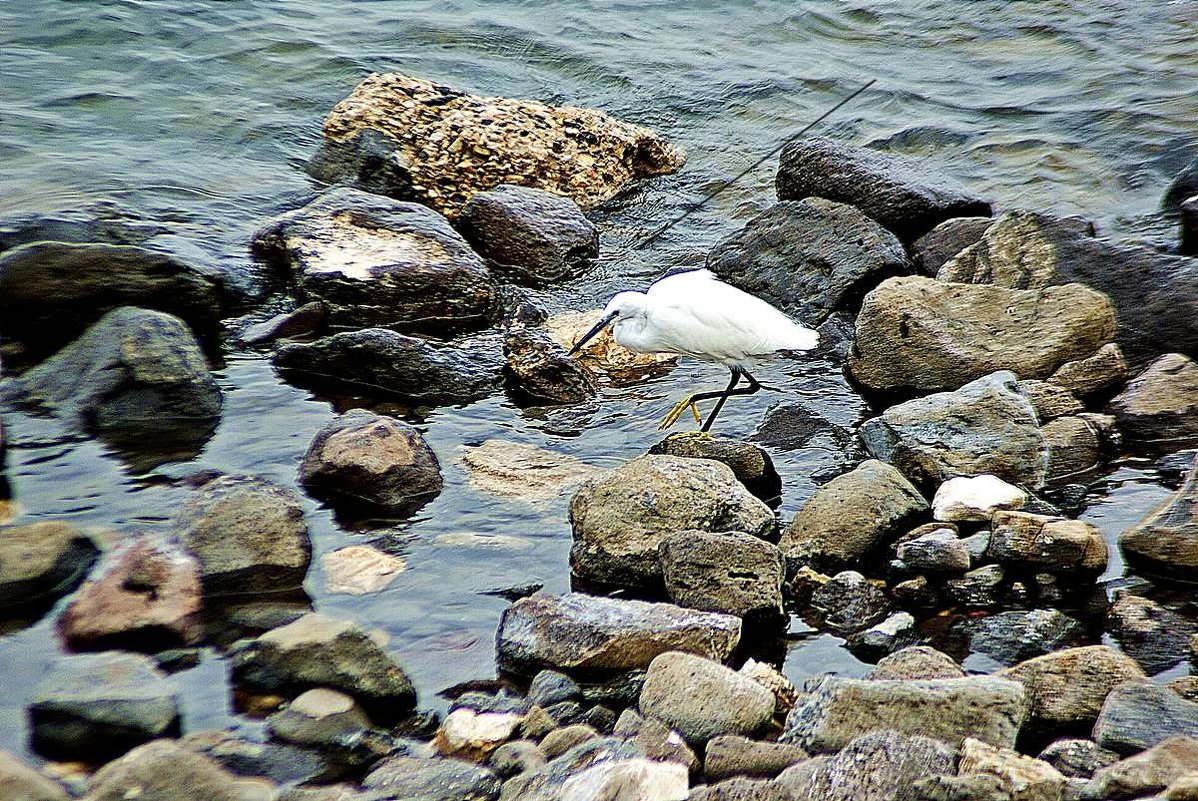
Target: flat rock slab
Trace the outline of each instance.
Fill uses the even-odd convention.
[[[139,744],[177,732],[179,723],[179,698],[173,684],[147,656],[111,651],[61,657],[50,669],[36,689],[28,710],[34,747],[47,757],[89,760],[116,756]]]
[[[332,325],[359,327],[386,327],[410,333],[447,334],[484,327],[494,320],[498,304],[497,288],[484,262],[443,216],[422,205],[394,200],[347,187],[330,189],[306,206],[273,219],[254,235],[255,255],[287,272],[303,301],[319,300],[325,307]]]
[[[899,680],[858,680],[827,677],[818,680],[798,702],[788,717],[782,739],[814,753],[836,752],[858,736],[883,727],[903,733],[937,739],[954,748],[968,735],[993,745],[1012,747],[1027,714],[1025,689],[1018,682],[985,676],[973,676],[968,678],[905,681]]]
[[[618,599],[570,593],[562,596],[535,595],[519,600],[502,614],[497,637],[497,661],[502,670],[529,676],[544,668],[572,671],[624,671],[647,667],[656,656],[667,651],[684,651],[719,661],[729,658],[740,638],[741,621],[733,616],[685,609],[670,604]]]
[[[63,522],[42,522],[26,525],[0,528],[0,609],[12,609],[39,603],[72,591],[85,577],[101,553],[93,539],[72,524]]]
[[[867,390],[883,394],[908,395],[952,389],[997,370],[1012,370],[1022,379],[1047,379],[1063,364],[1090,356],[1116,337],[1115,311],[1106,295],[1078,283],[1025,290],[978,284],[947,283],[920,276],[890,278],[866,295],[856,322],[856,336],[847,366],[852,378]]]
[[[782,201],[754,218],[743,229],[718,242],[708,254],[706,267],[730,284],[762,298],[813,325],[821,324],[835,310],[855,311],[867,291],[886,278],[908,272],[908,259],[899,238],[855,207],[819,198],[809,198],[798,201]]]
[[[781,152],[775,184],[779,200],[796,200],[813,196],[854,205],[906,241],[913,241],[946,219],[964,216],[989,216],[992,212],[989,203],[970,193],[950,178],[932,167],[907,157],[858,146],[839,143],[822,137],[811,137],[790,143]]]
[[[1120,535],[1119,542],[1121,550],[1130,564],[1139,571],[1189,582],[1198,581],[1198,459],[1191,467],[1183,484],[1174,495]]]
[[[836,756],[820,757],[790,767],[777,778],[776,784],[788,789],[794,798],[815,801],[919,801],[913,784],[923,778],[954,772],[955,748],[931,738],[888,730],[880,730],[853,738]]]
[[[686,156],[649,129],[621,122],[599,111],[567,106],[552,106],[533,101],[471,95],[449,87],[396,73],[370,75],[330,112],[323,126],[324,143],[308,169],[323,181],[355,183],[365,189],[398,198],[418,200],[453,218],[475,194],[505,184],[535,187],[571,198],[587,209],[616,195],[629,181],[677,171]]]

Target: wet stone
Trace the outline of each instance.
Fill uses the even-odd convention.
[[[934,278],[941,266],[967,247],[977,242],[994,220],[990,216],[982,217],[953,217],[942,222],[914,242],[912,250],[912,259],[917,273]]]
[[[897,549],[897,557],[915,571],[942,574],[956,574],[963,573],[969,569],[971,562],[970,554],[965,544],[952,529],[938,529],[914,539],[901,543]]]
[[[1198,739],[1185,736],[1169,738],[1142,752],[1115,763],[1100,768],[1086,787],[1083,796],[1088,799],[1133,798],[1163,791],[1184,776],[1198,772]],[[1166,797],[1174,798],[1172,792]]]
[[[179,740],[181,746],[211,759],[232,773],[242,776],[265,778],[279,784],[289,784],[332,781],[342,777],[355,767],[351,755],[344,751],[333,752],[298,746],[276,740],[262,742],[241,737],[228,730],[203,730],[189,733]]]
[[[267,344],[278,340],[304,336],[315,332],[323,328],[327,320],[327,313],[323,304],[318,301],[312,301],[289,312],[281,313],[261,322],[250,325],[243,330],[240,335],[241,342],[250,346]]]
[[[1198,633],[1198,623],[1147,598],[1126,593],[1119,594],[1107,613],[1107,629],[1119,644],[1122,650],[1138,662],[1148,675],[1154,675],[1189,659],[1191,637]]]
[[[343,741],[370,728],[371,724],[367,715],[350,696],[327,688],[316,688],[305,692],[283,709],[268,718],[267,728],[275,738],[301,746],[334,747]]]
[[[68,801],[69,797],[66,791],[62,786],[48,778],[7,751],[0,751],[0,796],[11,801]]]
[[[485,762],[489,754],[504,743],[515,737],[525,715],[506,712],[479,712],[466,708],[457,708],[448,714],[439,727],[433,741],[434,746],[440,754],[466,759],[476,762]]]
[[[582,690],[574,680],[565,674],[554,670],[542,670],[533,677],[529,687],[528,698],[530,702],[544,707],[561,701],[576,700],[582,696]]]
[[[99,549],[91,538],[72,524],[63,522],[43,522],[0,528],[0,610],[10,610],[41,603],[70,592],[82,581],[98,557]]]
[[[1065,777],[1049,764],[1006,748],[997,748],[973,738],[966,738],[962,746],[958,769],[959,775],[986,774],[999,777],[1013,799],[1046,799],[1060,799],[1066,782]]]
[[[983,609],[993,608],[999,605],[1007,579],[1004,570],[998,565],[986,565],[970,571],[958,578],[949,579],[945,583],[946,594],[955,603],[968,608]]]
[[[575,724],[556,729],[544,737],[540,744],[540,748],[548,759],[553,759],[574,747],[599,736],[597,731],[591,726],[584,724]]]
[[[100,769],[92,778],[87,797],[89,801],[127,801],[132,798],[141,801],[247,801],[270,796],[261,794],[253,795],[252,787],[261,786],[236,777],[205,756],[188,750],[171,740],[157,740],[136,748]]]
[[[1080,643],[1086,638],[1085,628],[1079,621],[1055,609],[1036,609],[1029,611],[1008,611],[980,618],[966,619],[963,628],[969,639],[970,652],[984,654],[1005,667]]]
[[[533,403],[558,404],[580,403],[594,396],[598,390],[596,379],[584,363],[571,357],[544,329],[516,325],[509,328],[505,334],[503,349],[512,385]]]
[[[1103,749],[1090,739],[1063,739],[1052,742],[1037,757],[1050,764],[1067,777],[1089,779],[1097,771],[1119,760],[1119,755],[1114,752]]]
[[[1107,567],[1108,551],[1103,534],[1094,526],[1084,522],[1014,511],[1001,511],[994,514],[988,556],[1003,565],[1013,569],[1047,572],[1056,575],[1076,575],[1084,577],[1096,577]]]
[[[1133,754],[1155,745],[1170,737],[1181,735],[1198,738],[1198,703],[1186,700],[1169,688],[1155,684],[1146,679],[1133,679],[1117,685],[1108,693],[1093,730],[1094,739],[1100,746],[1124,755]]]
[[[499,797],[501,784],[495,773],[484,767],[458,759],[433,759],[405,756],[388,758],[375,766],[362,782],[364,789],[386,792],[384,797],[401,798],[405,801],[492,801]]]
[[[843,571],[812,593],[811,605],[820,615],[823,623],[837,632],[852,633],[864,630],[886,617],[890,610],[890,604],[883,588],[855,571]]]
[[[851,635],[848,639],[848,647],[853,654],[866,661],[877,659],[914,644],[919,638],[916,628],[916,619],[908,612],[896,612],[865,630]]]
[[[1077,396],[1084,398],[1109,389],[1123,382],[1128,374],[1128,368],[1118,344],[1110,343],[1084,359],[1065,363],[1047,380],[1051,383],[1057,385]]]
[[[1139,572],[1190,582],[1198,578],[1198,460],[1196,460],[1176,493],[1119,536],[1120,547],[1129,564]]]
[[[648,453],[688,458],[711,459],[727,465],[743,485],[754,495],[768,504],[776,506],[781,497],[781,480],[768,453],[761,447],[742,441],[703,432],[683,432],[671,434],[650,449]]]
[[[1047,381],[1026,379],[1018,382],[1019,389],[1026,395],[1033,406],[1041,423],[1044,424],[1065,416],[1074,415],[1084,412],[1085,408],[1081,401],[1068,390]]]
[[[878,730],[853,738],[838,754],[798,763],[784,771],[775,782],[790,790],[795,798],[811,799],[815,801],[916,801],[914,785],[923,778],[953,772],[955,755],[951,746],[923,736],[905,734],[890,730]]]
[[[774,713],[775,699],[769,690],[717,662],[682,652],[672,651],[657,656],[650,665],[638,704],[642,714],[659,720],[680,732],[689,744],[700,745],[720,734],[751,735],[761,729]]]
[[[994,511],[1020,509],[1027,503],[1028,493],[988,473],[976,476],[952,478],[940,485],[932,502],[933,513],[936,520],[950,522],[989,521]]]

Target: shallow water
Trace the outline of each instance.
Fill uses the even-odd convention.
[[[1198,98],[1198,18],[1192,3],[830,2],[358,2],[190,3],[9,0],[0,10],[0,215],[52,211],[109,199],[191,241],[206,259],[235,274],[249,272],[248,236],[266,217],[301,204],[319,189],[303,172],[327,110],[370,71],[398,70],[480,92],[597,107],[660,130],[691,153],[682,174],[649,182],[600,213],[603,257],[590,274],[538,297],[551,310],[597,305],[616,289],[641,284],[673,265],[697,263],[715,240],[772,201],[773,159],[642,253],[628,246],[872,77],[879,82],[818,131],[923,157],[1003,207],[1025,207],[1093,218],[1102,232],[1166,244],[1174,235],[1155,210],[1170,175],[1194,154]],[[470,487],[457,460],[461,447],[497,438],[543,446],[603,467],[618,464],[658,441],[652,424],[688,386],[722,384],[719,368],[689,363],[645,384],[611,391],[594,406],[545,414],[521,410],[502,394],[466,407],[419,410],[415,416],[445,468],[445,491],[409,521],[374,529],[345,529],[319,503],[306,502],[316,553],[307,588],[318,609],[381,628],[418,685],[422,706],[439,706],[438,691],[459,681],[491,675],[494,630],[505,601],[478,592],[535,580],[558,592],[568,587],[566,496],[535,505],[486,495]],[[94,441],[62,438],[48,422],[6,412],[13,443],[9,473],[22,522],[56,517],[127,533],[161,524],[184,493],[172,480],[203,468],[256,473],[293,487],[297,464],[313,433],[335,413],[332,403],[279,381],[262,354],[230,354],[220,373],[226,403],[221,426],[196,459],[141,472]],[[23,704],[57,647],[51,613],[34,626],[0,639],[0,748],[24,749]],[[318,558],[327,550],[372,541],[405,558],[408,568],[385,591],[362,597],[326,594]],[[218,656],[177,677],[185,689],[188,729],[227,724],[231,711]],[[1150,472],[1115,477],[1109,501],[1099,498],[1087,514],[1112,535],[1161,497]],[[837,370],[821,362],[785,362],[761,370],[763,383],[820,390],[829,413],[855,417]],[[828,636],[795,638],[785,668],[795,678],[830,669],[853,674],[862,668]],[[806,498],[828,454],[810,449],[773,454],[785,482],[783,520]],[[765,393],[729,408],[720,423],[726,434],[748,435],[779,396]]]

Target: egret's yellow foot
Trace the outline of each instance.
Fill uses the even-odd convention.
[[[657,430],[664,430],[672,427],[681,415],[689,408],[695,419],[696,423],[701,423],[701,417],[692,396],[687,396],[676,404],[664,418],[659,425]]]

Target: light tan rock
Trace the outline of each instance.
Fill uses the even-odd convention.
[[[1061,650],[1028,660],[1001,671],[996,675],[1018,681],[1026,688],[1031,704],[1031,719],[1037,726],[1053,730],[1065,730],[1082,728],[1092,725],[1097,718],[1107,695],[1122,681],[1145,676],[1135,660],[1107,645],[1096,645]]]
[[[556,497],[597,473],[600,469],[571,456],[521,443],[497,439],[489,439],[476,446],[462,447],[458,462],[466,469],[470,483],[477,489],[491,494],[534,502]]]
[[[1010,791],[1012,801],[1060,801],[1067,778],[1047,763],[1005,748],[997,748],[974,738],[966,738],[963,744],[958,769],[959,775],[985,773],[999,777]]]
[[[487,756],[510,739],[514,739],[517,730],[525,716],[509,713],[481,713],[465,708],[457,708],[443,720],[434,738],[434,745],[441,754],[485,763]]]
[[[377,592],[385,588],[407,567],[402,558],[388,554],[370,545],[354,545],[326,553],[321,559],[321,566],[324,573],[326,591],[333,594],[362,595]]]

